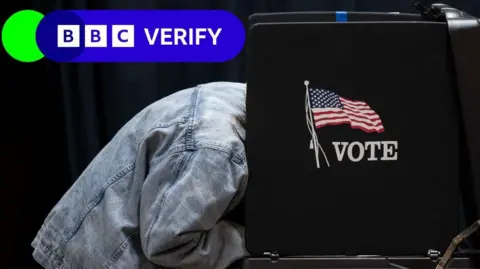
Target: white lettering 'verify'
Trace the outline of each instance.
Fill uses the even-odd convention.
[[[178,45],[201,45],[203,39],[208,41],[208,35],[211,39],[212,45],[217,45],[219,36],[222,31],[222,27],[215,30],[208,28],[190,28],[186,29],[180,28],[154,28],[152,32],[149,28],[144,28],[144,32],[147,39],[149,45],[155,45],[158,37],[159,41],[159,45],[165,46]]]
[[[212,43],[213,45],[217,45],[217,39],[220,34],[222,30],[222,28],[218,28],[215,33],[213,32],[211,28],[208,28],[208,31],[212,39]]]
[[[155,30],[153,34],[153,37],[152,37],[148,28],[144,28],[144,31],[148,41],[149,45],[154,45],[158,35],[159,29],[160,28],[155,28]]]
[[[343,161],[346,153],[348,159],[353,162],[358,162],[362,160],[367,156],[367,161],[378,161],[377,154],[381,156],[380,161],[394,161],[398,159],[398,141],[370,141],[362,143],[357,141],[353,142],[332,142],[338,161]]]

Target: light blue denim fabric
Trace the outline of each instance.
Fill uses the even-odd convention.
[[[232,262],[248,255],[244,245],[244,228],[219,219],[240,202],[246,188],[248,173],[244,150],[245,84],[225,82],[215,82],[180,91],[156,102],[144,109],[126,124],[94,159],[49,214],[33,242],[33,255],[37,262],[47,269],[133,269],[174,268],[197,269],[223,269],[228,267]]]

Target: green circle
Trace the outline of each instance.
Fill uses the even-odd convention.
[[[13,58],[22,62],[35,62],[45,57],[38,47],[36,41],[36,30],[44,15],[34,10],[23,10],[12,14],[5,23],[2,30],[2,43],[7,53]]]

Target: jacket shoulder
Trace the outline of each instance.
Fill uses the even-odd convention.
[[[237,153],[243,154],[243,142],[245,139],[246,107],[245,109],[246,89],[246,85],[242,83],[224,82],[216,82],[202,85],[198,90],[195,112],[192,118],[194,122],[192,127],[196,141],[204,141],[209,143],[220,144],[227,147]]]

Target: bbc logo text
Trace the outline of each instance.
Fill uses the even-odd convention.
[[[91,48],[103,48],[108,46],[108,40],[109,30],[107,25],[84,25],[84,47]],[[57,47],[62,48],[77,48],[81,46],[80,42],[81,36],[80,25],[57,25]],[[126,48],[135,46],[134,37],[134,25],[111,25],[110,29],[111,33],[111,47],[121,47]]]

